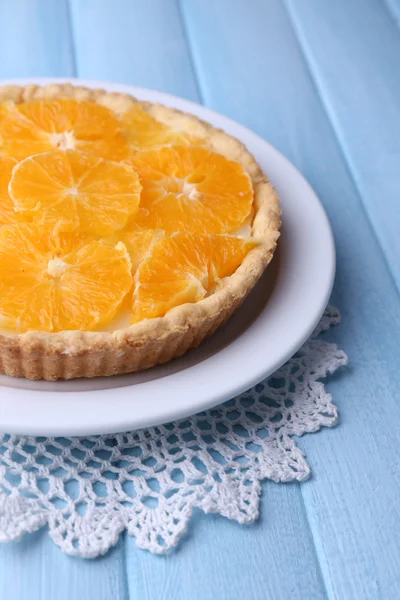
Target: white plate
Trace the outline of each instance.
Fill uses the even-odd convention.
[[[143,373],[105,378],[64,382],[37,382],[0,376],[0,432],[53,436],[111,433],[130,430],[163,423],[208,409],[248,389],[272,373],[294,354],[308,337],[318,322],[328,301],[334,279],[335,263],[334,241],[327,217],[313,190],[293,165],[268,143],[241,125],[204,107],[164,93],[112,83],[70,79],[72,83],[132,94],[142,99],[178,108],[198,116],[241,140],[254,155],[275,186],[281,198],[284,226],[277,253],[262,279],[241,308],[228,324],[203,345],[181,358]],[[35,79],[7,81],[1,83],[38,84],[54,83],[58,80]]]

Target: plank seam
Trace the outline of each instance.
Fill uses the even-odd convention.
[[[282,0],[286,13],[301,55],[304,62],[312,84],[315,90],[327,119],[342,158],[344,165],[354,189],[355,195],[358,200],[361,210],[365,216],[372,236],[376,243],[381,256],[397,295],[400,296],[400,288],[391,269],[388,258],[381,244],[379,235],[375,229],[368,209],[364,203],[362,194],[356,173],[356,169],[352,170],[352,164],[347,154],[342,138],[339,125],[337,125],[333,109],[331,107],[328,99],[319,83],[318,73],[315,72],[312,66],[312,58],[308,59],[307,51],[301,42],[302,36],[301,31],[298,29],[295,18],[290,9],[289,5],[291,0]]]
[[[123,580],[124,592],[124,600],[130,600],[131,596],[131,592],[129,583],[127,559],[126,544],[128,534],[127,530],[121,532],[120,536],[122,540],[123,566],[122,567],[124,582]]]
[[[324,573],[321,564],[320,558],[315,541],[313,529],[310,522],[307,508],[305,502],[302,490],[302,485],[298,484],[299,486],[301,503],[303,508],[303,511],[312,542],[312,546],[314,553],[318,576],[321,582],[326,598],[330,600],[330,595],[328,592],[328,588],[325,579]],[[330,580],[333,580],[332,576]]]
[[[71,46],[71,60],[73,72],[73,76],[76,77],[78,76],[78,71],[76,50],[75,33],[73,23],[73,11],[71,3],[71,0],[66,0],[67,25],[69,30]]]
[[[393,0],[384,0],[383,3],[390,17],[395,23],[398,28],[400,28],[400,12],[395,6],[393,2]]]
[[[194,76],[195,85],[198,97],[201,104],[204,104],[204,99],[203,95],[202,88],[197,72],[197,67],[190,37],[188,24],[186,15],[181,0],[177,0],[177,6],[182,26],[183,34],[186,45],[188,50],[188,54],[189,60]]]

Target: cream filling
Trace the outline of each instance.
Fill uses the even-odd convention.
[[[252,231],[251,222],[252,218],[250,215],[243,223],[240,228],[231,234],[232,235],[238,237],[242,237],[246,238],[250,236],[251,236]]]

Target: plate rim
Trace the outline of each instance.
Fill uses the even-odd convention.
[[[242,377],[233,384],[220,387],[207,397],[196,401],[173,407],[167,401],[157,416],[148,411],[147,415],[130,414],[124,418],[117,415],[113,423],[105,422],[95,424],[76,422],[65,425],[65,421],[45,425],[40,421],[18,423],[18,416],[7,410],[5,418],[0,414],[0,429],[12,434],[61,436],[66,435],[89,435],[105,433],[115,433],[157,425],[186,417],[211,408],[249,389],[267,377],[286,362],[301,346],[311,334],[318,323],[328,302],[333,287],[336,265],[335,245],[332,230],[324,208],[309,183],[295,166],[271,144],[241,124],[209,108],[177,96],[155,90],[113,82],[75,78],[37,78],[9,79],[0,81],[0,85],[14,85],[66,83],[91,87],[99,87],[112,91],[119,91],[171,106],[175,106],[187,112],[191,112],[206,121],[222,121],[218,126],[240,140],[243,136],[250,139],[250,146],[264,145],[275,159],[302,184],[325,231],[326,250],[330,260],[326,267],[326,275],[324,286],[320,291],[318,306],[313,316],[297,333],[296,337],[278,357],[263,368],[259,366],[249,375]],[[129,400],[131,405],[136,405],[139,399],[128,397],[131,386],[127,386],[77,392],[46,391],[47,400],[50,394],[54,403],[66,402],[74,396],[83,394],[98,398],[114,393]],[[40,400],[44,395],[44,391],[15,388],[0,385],[0,407],[9,401],[32,404]],[[227,348],[180,372],[170,374],[158,380],[135,384],[136,390],[142,386],[157,387],[157,381],[170,384],[172,378],[188,378],[196,367],[206,366]],[[29,415],[25,413],[25,421],[34,414],[29,409]],[[135,413],[134,406],[130,406],[131,412]],[[238,343],[245,332],[234,343]]]

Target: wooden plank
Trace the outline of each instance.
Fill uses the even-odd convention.
[[[79,0],[71,0],[72,18],[76,48],[78,73],[80,77],[115,81],[172,92],[191,99],[196,99],[197,95],[196,81],[192,71],[190,55],[187,51],[185,35],[179,15],[179,8],[176,0],[148,0],[144,2],[140,0],[87,0],[83,3]]]
[[[245,599],[280,600],[304,600],[308,598],[318,600],[326,598],[324,587],[314,553],[313,542],[304,519],[304,512],[298,484],[276,484],[269,482],[263,485],[263,510],[259,521],[252,525],[242,526],[216,515],[207,515],[197,512],[191,523],[187,534],[177,550],[168,556],[156,557],[129,546],[127,557],[128,578],[135,580],[134,592],[131,584],[131,598],[169,600],[241,600]]]
[[[399,202],[400,174],[399,164],[400,158],[400,71],[398,67],[400,54],[400,39],[399,30],[385,3],[368,0],[340,0],[324,4],[317,0],[302,2],[285,0],[295,30],[298,36],[320,95],[334,128],[365,206],[400,289],[400,235],[400,206]],[[353,35],[356,23],[358,35]]]
[[[0,597],[9,600],[69,600],[73,599],[86,600],[126,600],[126,594],[123,553],[123,540],[104,558],[93,560],[85,560],[68,557],[55,547],[48,534],[48,530],[44,529],[39,532],[28,536],[21,542],[4,545],[0,545]]]
[[[394,450],[400,442],[398,390],[400,310],[396,288],[377,240],[363,209],[363,204],[327,114],[318,94],[287,14],[280,0],[253,2],[249,11],[240,0],[220,0],[205,11],[201,0],[191,0],[184,3],[193,55],[206,103],[249,125],[277,145],[307,176],[325,204],[333,226],[338,248],[338,273],[333,299],[343,311],[343,324],[333,335],[349,353],[352,363],[351,371],[331,384],[342,413],[342,425],[335,430],[304,438],[301,442],[314,469],[315,478],[301,487],[329,598],[346,599],[394,598],[399,587],[400,559],[397,544],[400,534],[398,508],[400,459]],[[323,13],[327,10],[327,3],[313,3],[313,10]],[[337,30],[337,46],[345,42]],[[354,37],[356,22],[353,17],[350,21]],[[242,40],[240,52],[236,51],[238,40]],[[380,172],[381,181],[390,174]],[[395,217],[394,206],[387,209]],[[295,6],[310,6],[305,1]]]
[[[73,48],[70,33],[68,6],[66,0],[1,0],[0,8],[1,13],[0,24],[0,78],[5,78],[39,76],[74,76],[74,65]]]

